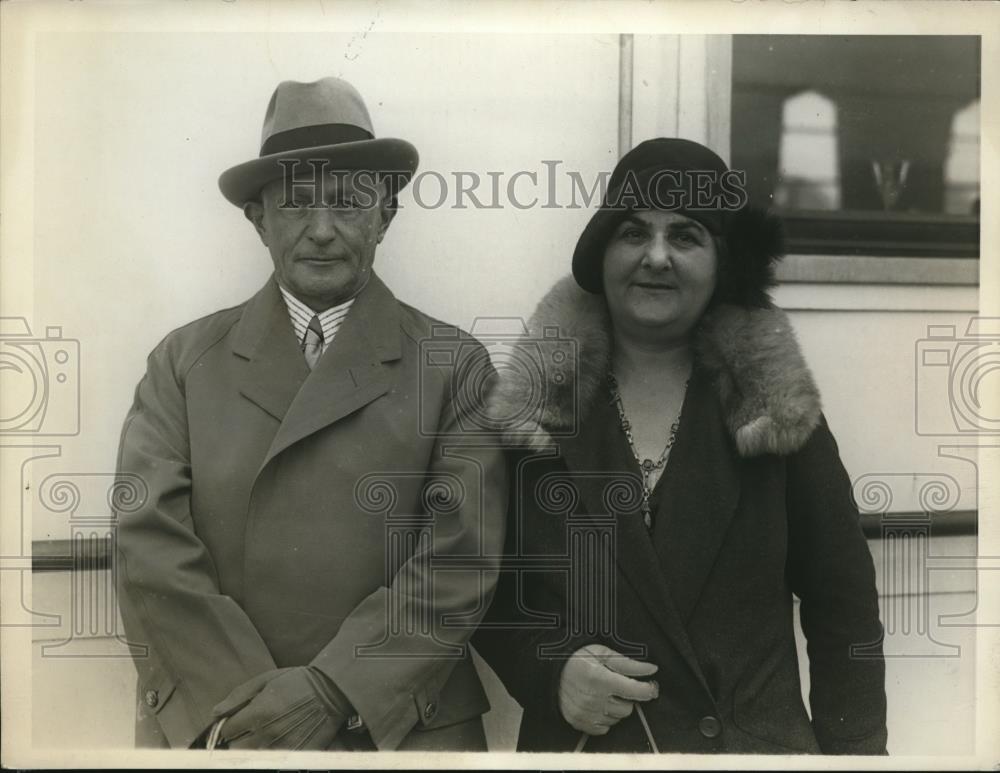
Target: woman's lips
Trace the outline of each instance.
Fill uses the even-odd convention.
[[[675,286],[667,284],[655,283],[635,283],[636,286],[646,290],[657,291],[661,291],[676,290]]]

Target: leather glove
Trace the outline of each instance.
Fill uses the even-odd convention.
[[[330,679],[317,669],[307,666],[270,670],[239,686],[213,709],[213,716],[225,720],[219,731],[220,745],[237,749],[299,749],[324,750],[332,744],[351,709],[347,699]]]

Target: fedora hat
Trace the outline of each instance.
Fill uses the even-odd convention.
[[[279,84],[270,98],[264,119],[259,157],[227,169],[219,178],[219,187],[226,199],[239,207],[255,199],[265,184],[284,175],[284,168],[279,162],[286,159],[330,161],[335,170],[363,170],[387,174],[393,195],[408,183],[417,167],[419,158],[416,148],[406,140],[391,138],[375,138],[370,115],[359,92],[349,83],[339,78],[327,77],[311,83],[284,81]]]
[[[780,218],[766,210],[748,204],[742,184],[717,154],[700,143],[678,138],[656,138],[644,141],[625,154],[612,172],[605,197],[579,237],[572,259],[573,276],[580,287],[594,294],[603,294],[603,265],[605,250],[615,229],[631,210],[649,208],[673,211],[701,223],[714,238],[719,249],[717,279],[713,302],[730,303],[751,307],[767,306],[771,302],[767,291],[774,285],[774,267],[784,254],[784,230]]]

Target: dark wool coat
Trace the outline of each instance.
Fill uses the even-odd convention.
[[[675,444],[658,488],[661,505],[651,532],[645,528],[638,507],[641,479],[625,440],[605,382],[610,352],[610,323],[603,297],[585,293],[565,279],[543,300],[529,325],[529,340],[556,329],[578,346],[557,365],[550,361],[539,410],[507,435],[523,449],[511,455],[511,494],[506,567],[489,617],[474,643],[524,709],[518,747],[525,750],[572,750],[581,736],[560,716],[557,687],[566,656],[593,641],[658,665],[659,698],[643,705],[660,752],[884,754],[886,745],[884,666],[873,565],[833,437],[821,414],[818,395],[785,315],[778,310],[717,306],[704,317],[696,336],[696,359]],[[605,735],[588,739],[587,751],[647,751],[649,747],[636,712]],[[793,593],[801,599],[801,623],[808,640],[811,721],[802,700],[793,626]],[[508,415],[530,398],[526,379],[509,369],[492,400],[497,415]],[[872,645],[863,657],[852,657],[852,645]]]
[[[426,367],[424,344],[444,329],[445,342],[476,354],[482,347],[401,302],[373,275],[315,370],[310,372],[298,346],[284,302],[273,279],[250,301],[176,329],[152,352],[123,431],[118,469],[144,482],[145,491],[133,511],[121,514],[117,532],[117,571],[121,612],[129,641],[148,646],[148,655],[135,658],[139,676],[137,743],[187,747],[212,723],[212,708],[245,680],[276,667],[312,665],[326,673],[346,695],[380,749],[455,747],[489,705],[464,645],[484,612],[496,580],[503,538],[506,484],[502,453],[481,436],[466,444],[451,367]],[[475,565],[468,571],[437,572],[430,562],[457,556]],[[443,625],[446,614],[466,625]]]

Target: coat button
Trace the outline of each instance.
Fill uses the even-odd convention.
[[[705,716],[699,721],[698,728],[700,733],[705,737],[710,739],[718,737],[722,731],[722,725],[719,719],[713,716]]]
[[[144,701],[147,706],[151,708],[155,708],[159,702],[159,697],[157,691],[151,689],[146,691],[144,697]]]
[[[437,709],[436,703],[430,701],[425,707],[423,712],[425,720],[430,720],[435,716]]]

